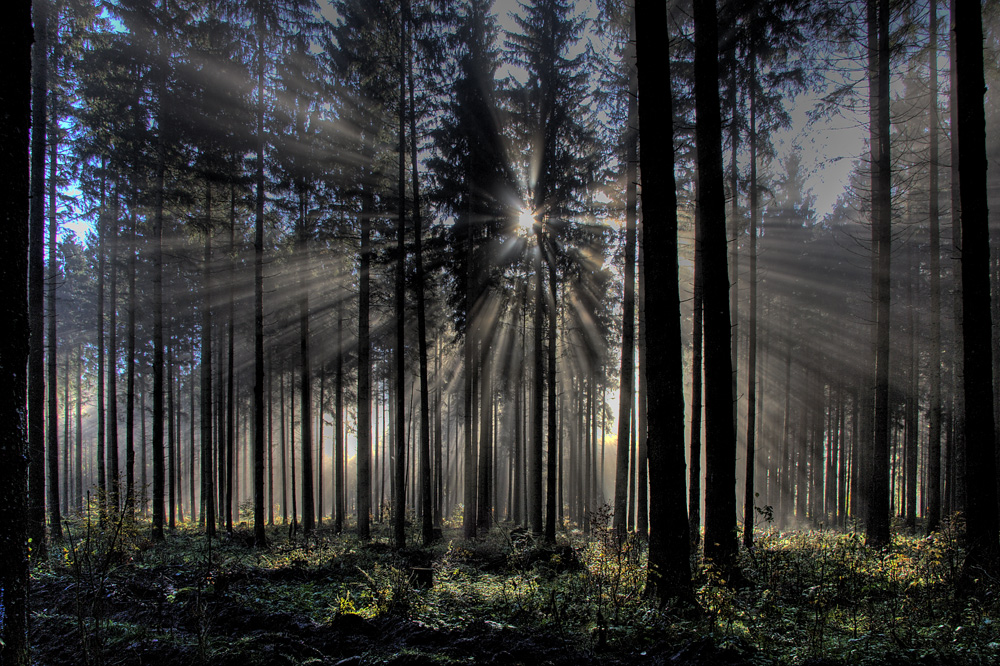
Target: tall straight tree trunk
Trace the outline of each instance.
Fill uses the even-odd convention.
[[[749,260],[750,264],[749,289],[748,359],[747,370],[747,396],[746,457],[744,511],[743,516],[743,544],[748,550],[753,548],[755,480],[756,413],[757,337],[757,225],[758,215],[757,162],[756,55],[752,47],[749,55],[750,77],[750,214]]]
[[[542,333],[544,310],[544,301],[542,267],[542,237],[540,225],[536,221],[536,251],[534,259],[535,281],[535,299],[533,337],[533,372],[531,416],[532,422],[532,434],[531,447],[528,463],[528,502],[529,522],[533,533],[540,535],[543,531],[542,490],[543,436],[544,358],[542,354]]]
[[[370,381],[371,365],[370,361],[369,316],[370,287],[369,282],[371,253],[370,244],[370,215],[372,211],[371,194],[366,190],[362,195],[362,212],[360,220],[361,232],[359,282],[358,357],[357,432],[357,506],[358,536],[363,541],[370,540],[371,484],[371,429],[370,424],[371,394]]]
[[[958,0],[952,0],[950,4],[951,18],[950,54],[951,58],[950,76],[951,144],[951,199],[953,278],[953,321],[954,331],[951,350],[952,354],[953,380],[952,434],[953,468],[952,481],[954,488],[951,513],[965,512],[967,508],[967,491],[965,474],[967,439],[965,388],[963,359],[964,331],[963,281],[964,277],[962,266],[963,229],[961,224],[962,206],[961,195],[961,176],[958,157],[961,149],[961,125],[958,108],[958,59],[957,50],[956,15]]]
[[[908,366],[908,384],[906,397],[905,416],[906,421],[905,430],[905,519],[907,527],[912,534],[916,527],[917,505],[918,425],[919,382],[918,377],[919,366],[918,359],[919,351],[916,347],[916,326],[918,322],[914,312],[915,306],[913,292],[916,279],[916,267],[912,243],[908,243],[906,255],[908,270],[906,291],[907,307],[907,335],[906,350]]]
[[[474,434],[475,420],[475,386],[476,352],[478,339],[477,326],[474,320],[475,274],[473,267],[472,219],[467,219],[466,240],[466,302],[464,364],[464,470],[463,497],[464,502],[463,521],[463,535],[466,539],[476,537],[477,501],[477,454]],[[541,514],[539,513],[539,530],[541,530]],[[541,508],[539,490],[539,512]]]
[[[729,301],[730,280],[726,264],[726,230],[722,171],[721,122],[718,87],[718,19],[714,0],[696,2],[694,15],[696,36],[695,55],[696,138],[698,147],[699,197],[702,219],[702,254],[704,261],[704,311],[706,414],[706,485],[705,556],[725,571],[733,566],[737,550],[735,518],[736,442],[732,387],[731,328]]]
[[[644,540],[648,539],[648,465],[647,412],[647,383],[648,379],[647,368],[645,290],[645,269],[643,239],[644,227],[640,226],[637,231],[638,250],[637,290],[638,312],[638,334],[637,339],[639,367],[637,384],[638,388],[636,421],[638,434],[637,451],[637,511],[636,522],[638,535]]]
[[[336,423],[333,480],[334,487],[335,531],[339,535],[343,530],[346,495],[344,489],[345,472],[344,467],[344,438],[343,383],[344,379],[343,364],[344,349],[343,344],[343,331],[342,300],[337,301],[337,353],[335,361],[335,415]]]
[[[126,509],[131,520],[135,518],[135,413],[136,313],[136,229],[137,222],[134,198],[130,208],[129,243],[127,266],[128,283],[127,334],[126,423]]]
[[[301,416],[300,420],[301,438],[302,520],[303,532],[308,535],[313,531],[315,524],[314,500],[313,495],[312,442],[312,380],[310,346],[310,315],[307,280],[309,260],[307,246],[306,209],[304,183],[299,183],[299,223],[297,255],[300,265],[299,306],[299,331]]]
[[[31,530],[24,516],[29,512],[27,431],[23,406],[27,398],[27,365],[29,358],[29,322],[25,296],[28,290],[29,215],[29,134],[31,125],[32,53],[31,3],[21,1],[8,6],[0,32],[0,51],[8,68],[0,101],[0,169],[3,175],[5,204],[0,209],[0,250],[4,255],[0,267],[0,278],[4,287],[0,292],[0,306],[9,327],[0,339],[0,367],[4,368],[4,380],[0,388],[0,510],[0,587],[4,591],[4,622],[0,624],[0,638],[4,647],[5,666],[26,666],[30,663],[28,635],[28,597],[29,579],[28,540]]]
[[[156,92],[158,129],[156,166],[154,182],[154,219],[152,244],[153,264],[153,401],[152,428],[153,488],[152,534],[154,540],[160,541],[164,539],[164,431],[164,398],[163,393],[164,371],[163,308],[162,283],[163,279],[162,258],[162,247],[166,161],[166,152],[169,141],[165,125],[167,116],[166,70],[157,71]],[[164,37],[160,34],[160,56],[165,55]],[[162,0],[165,8],[167,0]]]
[[[254,540],[257,547],[262,548],[267,545],[264,521],[264,489],[263,484],[264,468],[263,395],[263,310],[264,198],[264,75],[265,65],[263,11],[259,4],[256,17],[257,47],[256,170],[254,256],[254,376],[253,393],[254,405],[253,462]]]
[[[477,495],[477,530],[484,534],[489,531],[493,517],[493,508],[492,487],[494,482],[493,475],[493,442],[490,411],[494,403],[492,396],[492,380],[491,336],[488,330],[481,340],[479,361],[480,365],[480,403],[482,407],[480,415],[480,426]]]
[[[286,440],[288,429],[286,428],[284,379],[285,377],[283,366],[279,371],[279,408],[280,430],[280,443],[281,451],[280,455],[281,465],[281,498],[282,524],[287,526],[288,520],[287,465],[287,444]]]
[[[177,454],[175,433],[174,374],[173,341],[168,333],[166,361],[167,419],[167,501],[167,524],[170,530],[174,530],[176,526],[176,492],[175,480],[177,465]]]
[[[104,313],[105,307],[105,285],[106,263],[105,241],[106,209],[107,157],[101,156],[101,168],[98,218],[97,223],[98,249],[97,304],[97,336],[96,341],[98,362],[97,375],[97,448],[96,452],[97,472],[97,503],[102,516],[106,502],[106,489],[105,440],[106,433],[105,408],[105,341],[104,337],[105,325]]]
[[[702,421],[703,337],[703,299],[704,283],[702,221],[701,209],[697,202],[699,198],[699,177],[696,169],[695,174],[695,196],[694,233],[695,237],[692,326],[692,406],[689,462],[690,466],[689,479],[688,518],[692,549],[696,550],[700,542],[701,530]]]
[[[1000,518],[998,514],[993,403],[991,314],[990,310],[989,243],[986,137],[984,102],[985,85],[982,17],[980,4],[971,2],[955,2],[955,22],[958,130],[961,140],[957,157],[960,175],[963,353],[965,408],[965,433],[966,535],[967,553],[962,572],[963,588],[971,590],[975,580],[983,574],[994,578],[1000,568]]]
[[[273,346],[268,348],[266,377],[267,385],[267,482],[267,499],[268,525],[274,526],[274,476],[273,453],[273,380],[274,373],[273,364]]]
[[[890,407],[889,402],[890,290],[891,215],[889,109],[889,0],[869,0],[870,4],[878,2],[877,22],[878,28],[878,73],[877,77],[878,93],[877,119],[878,127],[878,160],[876,165],[878,185],[874,224],[876,264],[876,329],[874,434],[868,519],[866,539],[869,544],[880,548],[890,543],[889,432]]]
[[[230,195],[229,244],[227,255],[228,271],[227,287],[228,295],[228,303],[226,325],[227,345],[225,437],[226,458],[229,463],[226,468],[226,505],[231,508],[226,511],[226,531],[232,533],[233,488],[234,484],[233,473],[234,441],[235,437],[234,414],[235,405],[234,394],[235,375],[234,370],[234,294],[235,272],[233,261],[235,247],[235,194],[233,185],[230,184]]]
[[[319,399],[317,409],[317,431],[316,460],[317,473],[316,488],[315,492],[317,501],[316,520],[317,527],[321,526],[324,508],[323,503],[323,452],[324,444],[323,440],[325,412],[324,407],[326,375],[326,365],[320,367],[320,388]]]
[[[674,174],[673,123],[669,52],[664,46],[669,43],[666,5],[654,0],[639,0],[636,4],[638,91],[642,149],[641,176],[643,180],[643,235],[646,248],[657,260],[646,265],[645,312],[647,316],[648,396],[648,462],[651,481],[649,510],[650,536],[646,586],[663,602],[674,596],[692,603],[688,524],[685,520],[684,405],[677,239],[676,196]],[[721,186],[721,158],[718,175]]]
[[[44,309],[45,189],[45,144],[47,115],[48,1],[34,0],[34,42],[31,67],[32,74],[31,91],[32,96],[29,235],[28,258],[28,316],[30,348],[28,362],[28,452],[30,457],[28,487],[30,509],[28,513],[29,531],[34,557],[43,556],[46,552],[45,425]]]
[[[394,373],[396,406],[395,421],[395,454],[393,510],[393,540],[396,548],[403,548],[405,544],[405,518],[406,498],[405,487],[406,453],[405,408],[405,282],[406,259],[405,236],[406,215],[405,196],[405,157],[406,149],[405,126],[405,109],[406,80],[405,55],[407,39],[407,22],[402,15],[399,39],[399,61],[398,140],[398,205],[395,289],[395,342],[394,353],[395,369]]]
[[[57,255],[57,234],[58,228],[56,196],[57,192],[58,150],[59,131],[58,120],[55,116],[56,102],[54,90],[49,92],[53,117],[47,126],[49,149],[48,201],[47,205],[48,221],[48,265],[46,314],[48,347],[47,356],[48,418],[47,430],[49,527],[53,538],[58,539],[62,537],[59,479],[57,353],[57,342],[56,297],[59,274]],[[56,19],[53,27],[55,44],[59,43],[58,24]],[[53,68],[59,65],[54,55]],[[67,437],[63,437],[65,447]],[[67,497],[64,491],[63,500]],[[68,385],[68,373],[66,379]]]
[[[289,452],[290,472],[289,476],[291,488],[290,498],[291,502],[291,520],[288,533],[289,538],[297,534],[299,523],[299,516],[297,502],[297,482],[295,460],[295,408],[294,371],[293,369],[289,393],[290,405],[289,414],[290,418],[289,431],[290,436],[289,447]]]
[[[938,195],[939,183],[939,171],[937,54],[938,44],[937,1],[930,0],[929,83],[929,195],[928,214],[930,229],[930,260],[931,322],[928,365],[930,390],[930,403],[928,411],[929,428],[926,503],[928,534],[939,528],[941,517],[941,354],[940,217]]]
[[[556,260],[553,247],[546,246],[545,258],[549,273],[548,322],[547,366],[548,408],[547,418],[548,424],[547,469],[545,540],[550,543],[555,543],[556,514],[557,508],[556,496],[557,466],[558,459],[557,436],[556,386],[556,352],[557,336],[556,332],[557,298]]]
[[[623,301],[622,335],[616,476],[614,512],[614,529],[622,537],[630,522],[630,514],[628,510],[632,421],[634,357],[634,330],[635,312],[634,305],[637,185],[636,177],[638,125],[637,94],[637,76],[634,61],[635,55],[634,46],[628,46],[625,59],[629,71],[628,126],[626,130],[626,213]],[[636,29],[634,14],[629,26],[633,36]]]
[[[207,228],[205,234],[205,243],[202,270],[203,274],[201,318],[201,412],[200,416],[201,472],[201,496],[203,520],[207,536],[212,537],[216,535],[215,482],[213,459],[212,404],[212,354],[211,335],[212,325],[211,302],[212,293],[211,268],[212,251],[211,240],[211,229]]]
[[[420,487],[422,512],[421,521],[422,541],[428,546],[433,539],[434,516],[440,514],[435,510],[436,503],[432,502],[432,470],[430,446],[430,396],[428,384],[428,358],[426,329],[425,274],[422,258],[422,224],[418,166],[417,113],[415,102],[415,87],[411,43],[407,41],[409,77],[410,139],[413,203],[414,237],[418,337],[419,377],[421,398],[419,431],[420,443]],[[406,2],[406,18],[411,21],[409,2]]]
[[[75,448],[75,458],[74,462],[75,472],[74,504],[76,511],[81,512],[85,510],[83,499],[83,447],[82,428],[83,358],[82,343],[78,343],[76,349],[76,385],[75,408],[76,435]]]
[[[117,336],[118,268],[118,240],[120,221],[119,193],[117,183],[113,197],[111,233],[109,245],[110,263],[110,300],[108,337],[107,400],[107,460],[110,489],[110,503],[116,516],[121,509],[120,496],[118,441],[117,367],[118,359]]]

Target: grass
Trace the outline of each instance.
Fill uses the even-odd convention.
[[[1000,609],[997,581],[981,581],[981,594],[965,598],[955,594],[963,553],[957,531],[951,527],[927,537],[896,535],[887,551],[868,548],[856,532],[763,530],[753,552],[741,551],[739,564],[748,583],[734,587],[709,563],[694,561],[694,590],[703,613],[695,615],[660,606],[643,596],[645,553],[642,542],[630,538],[622,546],[599,524],[589,538],[571,530],[556,547],[543,547],[518,530],[501,525],[479,539],[466,541],[451,527],[434,546],[393,551],[381,528],[369,544],[322,529],[307,539],[289,539],[284,527],[269,528],[270,549],[248,548],[246,528],[209,543],[195,525],[182,525],[160,545],[146,539],[147,525],[88,526],[77,522],[63,546],[33,568],[33,635],[39,663],[60,663],[68,642],[77,645],[84,664],[147,663],[167,656],[196,663],[331,663],[352,655],[367,663],[456,663],[487,654],[509,654],[511,663],[527,663],[544,652],[550,662],[632,663],[679,655],[678,660],[696,664],[708,649],[708,661],[763,664],[890,664],[911,663],[986,664],[1000,662]],[[412,567],[433,568],[433,587],[423,590],[413,584]]]

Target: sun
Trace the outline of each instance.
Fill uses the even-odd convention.
[[[518,219],[518,229],[520,233],[525,234],[534,233],[535,217],[533,212],[529,209],[522,209],[519,214]]]

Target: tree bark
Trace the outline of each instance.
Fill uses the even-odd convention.
[[[264,188],[264,76],[265,65],[263,11],[259,5],[256,17],[257,48],[256,171],[254,258],[254,383],[253,387],[254,405],[254,429],[253,456],[254,540],[257,547],[262,548],[267,545],[264,521],[264,489],[263,485],[264,469],[263,394],[263,263],[264,222],[263,215],[265,193]]]
[[[984,574],[994,578],[1000,569],[1000,519],[998,515],[995,446],[995,426],[993,413],[992,350],[990,299],[986,137],[984,103],[985,86],[982,17],[979,3],[955,1],[955,22],[958,130],[961,140],[957,157],[960,175],[963,354],[965,406],[966,555],[962,573],[962,588],[974,591],[973,582]]]
[[[750,137],[750,215],[749,260],[750,264],[749,289],[748,358],[747,369],[747,397],[746,452],[745,489],[743,522],[743,544],[748,549],[753,549],[753,539],[755,512],[755,482],[756,408],[757,342],[757,224],[758,214],[757,163],[756,54],[752,47],[749,54],[750,78]]]
[[[406,259],[405,236],[406,217],[405,194],[405,164],[406,142],[405,131],[406,97],[405,54],[407,38],[406,21],[401,10],[399,43],[398,156],[398,213],[396,229],[395,314],[394,370],[396,407],[395,418],[395,460],[392,509],[394,546],[398,549],[405,547],[406,484],[405,480],[406,458],[405,405],[405,283]]]
[[[58,150],[59,130],[55,90],[47,92],[51,118],[47,126],[49,158],[48,195],[48,265],[46,314],[48,347],[47,356],[48,418],[47,432],[49,521],[52,538],[58,539],[62,538],[59,475],[57,356],[57,339],[56,298],[59,273],[57,254],[57,234],[58,230],[57,207]],[[59,38],[57,14],[53,22],[54,42],[58,46]],[[53,68],[58,67],[58,55],[53,53]],[[67,437],[63,437],[65,446]],[[64,470],[65,477],[69,470]],[[68,373],[66,379],[68,385]]]
[[[371,194],[366,191],[362,194],[361,234],[359,280],[358,360],[357,431],[357,517],[359,538],[363,541],[370,540],[371,484],[371,442],[370,411],[371,407],[369,317],[370,286],[369,282],[371,253],[370,244],[370,221],[369,216],[372,212]]]
[[[646,587],[663,602],[674,596],[692,604],[688,525],[685,519],[684,402],[677,241],[676,195],[674,173],[673,122],[669,53],[665,46],[669,41],[665,3],[654,0],[639,0],[636,4],[636,27],[639,115],[642,145],[643,231],[646,250],[658,260],[646,263],[645,311],[648,317],[648,463],[651,481],[649,510],[650,534]],[[718,174],[721,186],[721,158]]]
[[[28,254],[28,316],[30,348],[28,362],[28,448],[30,459],[28,484],[29,502],[29,534],[33,556],[43,558],[46,552],[45,439],[44,296],[45,152],[46,125],[47,121],[48,0],[37,0],[33,3],[34,13],[34,44],[32,52],[32,91],[29,239]]]
[[[937,1],[930,0],[929,81],[929,192],[928,214],[930,229],[930,260],[931,322],[928,365],[930,390],[927,482],[927,496],[926,505],[928,534],[938,529],[941,518],[941,352],[940,219],[938,195],[939,183],[938,96],[937,70],[938,46]]]
[[[32,82],[32,41],[31,2],[22,0],[9,6],[0,30],[0,51],[8,69],[0,101],[0,166],[3,174],[5,205],[0,208],[0,250],[4,254],[0,272],[4,289],[0,291],[0,309],[10,329],[0,339],[0,367],[3,377],[0,388],[0,531],[0,589],[4,590],[4,621],[0,626],[5,666],[27,666],[29,662],[28,621],[28,523],[24,518],[28,511],[28,467],[27,432],[24,407],[27,397],[27,366],[29,354],[29,326],[27,309],[29,229],[29,146]]]
[[[626,214],[623,299],[622,304],[623,308],[618,433],[614,514],[614,528],[622,537],[629,523],[630,514],[628,510],[631,445],[634,365],[635,279],[636,231],[638,109],[636,100],[638,84],[635,63],[635,48],[630,41],[625,58],[628,69],[629,88],[628,105],[628,125],[626,129]],[[634,12],[629,32],[634,36],[636,31]]]
[[[734,419],[729,296],[730,283],[726,259],[725,199],[722,174],[721,123],[718,84],[718,20],[715,0],[695,3],[695,89],[697,122],[696,135],[698,149],[699,197],[702,219],[702,241],[704,265],[704,310],[706,413],[706,479],[705,556],[725,571],[734,566],[737,549],[735,518],[735,485],[736,436]]]
[[[868,521],[865,540],[872,546],[883,547],[890,544],[890,486],[889,454],[890,448],[889,425],[890,413],[889,394],[890,296],[891,218],[889,106],[889,0],[869,0],[870,4],[878,3],[877,20],[877,75],[878,97],[877,101],[878,151],[876,167],[878,182],[877,198],[875,202],[874,231],[876,266],[876,317],[874,435],[872,455],[871,490],[868,500]]]

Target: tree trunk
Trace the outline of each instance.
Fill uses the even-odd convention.
[[[706,485],[705,556],[725,571],[734,566],[737,547],[735,523],[736,445],[731,347],[731,326],[729,304],[730,281],[726,263],[725,199],[722,174],[721,123],[718,85],[718,19],[714,0],[696,2],[694,15],[696,40],[695,55],[696,138],[698,147],[699,197],[702,219],[702,250],[704,262],[704,310],[706,413]]]
[[[692,406],[689,462],[690,466],[689,481],[688,518],[692,549],[696,551],[700,541],[701,533],[702,420],[703,338],[703,292],[704,286],[702,215],[698,202],[699,196],[699,177],[696,169],[694,173],[695,190],[694,235],[695,235],[693,295],[692,366]]]
[[[310,346],[310,314],[307,279],[309,260],[306,245],[307,231],[304,183],[299,184],[299,223],[297,251],[300,266],[299,303],[299,335],[301,416],[300,421],[301,435],[302,523],[304,534],[309,535],[315,527],[315,518],[313,496],[312,441],[312,380]]]
[[[937,530],[941,519],[941,349],[940,225],[938,193],[939,184],[938,103],[937,63],[938,53],[937,1],[930,0],[929,85],[929,189],[930,261],[931,321],[928,364],[930,391],[930,403],[928,413],[929,429],[926,504],[928,534]]]
[[[48,348],[47,355],[48,415],[47,433],[49,522],[52,538],[58,539],[62,538],[59,475],[57,355],[57,342],[56,297],[59,275],[57,255],[57,234],[58,228],[56,195],[57,191],[58,151],[59,130],[54,91],[50,91],[52,116],[47,127],[49,147],[48,205],[48,259],[47,298],[46,308]],[[58,22],[58,16],[53,25],[55,44],[59,43]],[[53,68],[59,66],[54,56]]]
[[[874,434],[872,457],[871,482],[866,540],[871,546],[884,547],[890,543],[889,432],[890,407],[889,402],[890,291],[891,215],[889,109],[889,0],[869,0],[870,5],[878,2],[877,33],[878,71],[877,75],[878,95],[877,117],[878,129],[878,159],[876,164],[878,184],[874,224],[876,267],[876,320]]]
[[[372,212],[371,194],[366,191],[362,194],[363,209],[360,220],[361,234],[359,280],[358,360],[357,429],[357,517],[359,538],[363,541],[370,540],[371,484],[370,456],[371,452],[370,406],[371,398],[370,379],[371,367],[370,360],[369,315],[370,286],[369,281],[371,255],[370,242],[370,220],[369,216]]]
[[[553,256],[554,248],[546,245],[545,256],[549,274],[548,323],[547,369],[548,403],[548,434],[545,541],[549,543],[555,543],[556,516],[557,506],[556,497],[557,465],[559,453],[557,447],[556,375],[556,349],[557,339],[556,328],[557,306],[557,286],[555,257]]]
[[[136,345],[136,229],[137,222],[134,199],[130,209],[129,242],[129,254],[127,262],[128,283],[127,330],[126,427],[126,509],[130,520],[135,517],[135,428],[135,379]]]
[[[407,21],[402,16],[399,40],[398,159],[398,215],[396,233],[395,320],[394,372],[396,405],[395,452],[393,511],[393,542],[397,550],[405,547],[406,486],[405,481],[406,459],[405,406],[405,294],[406,249],[405,244],[406,209],[405,203],[405,163],[406,141],[405,135],[406,91],[405,47],[407,40]]]
[[[30,351],[28,361],[28,452],[30,457],[28,487],[29,499],[29,534],[32,544],[33,557],[44,557],[46,550],[45,426],[44,307],[45,145],[46,127],[48,40],[48,1],[34,0],[35,40],[32,52],[32,91],[29,240],[28,255],[28,285],[27,296]]]
[[[528,504],[529,520],[532,532],[539,535],[543,532],[542,489],[543,439],[544,357],[542,353],[542,334],[544,310],[544,300],[542,266],[542,237],[540,225],[536,221],[536,250],[534,260],[535,282],[535,305],[533,321],[533,378],[531,402],[532,436],[528,470]]]
[[[630,521],[631,513],[628,509],[630,469],[634,461],[630,461],[632,422],[634,358],[634,324],[635,320],[634,297],[635,274],[637,182],[636,176],[638,127],[637,90],[637,80],[634,45],[627,48],[625,59],[629,74],[628,123],[626,130],[626,215],[623,299],[622,303],[623,311],[617,453],[614,516],[614,528],[622,537]],[[636,28],[634,14],[630,25],[630,32],[635,35]]]
[[[343,332],[342,300],[337,301],[337,352],[335,362],[335,416],[336,422],[333,481],[334,485],[335,533],[340,534],[343,530],[346,495],[344,491],[344,423],[343,400],[343,383],[344,379],[343,364],[344,349],[343,344]]]
[[[267,544],[264,522],[264,490],[263,485],[264,467],[263,410],[263,286],[264,223],[263,214],[265,193],[264,188],[264,85],[265,55],[263,45],[263,10],[258,6],[256,19],[257,47],[256,170],[254,260],[254,423],[253,461],[254,469],[253,489],[254,505],[254,540],[257,547],[263,549]]]
[[[977,2],[955,2],[955,21],[958,131],[961,138],[957,157],[960,177],[963,352],[965,408],[965,431],[966,537],[967,553],[962,572],[962,581],[964,589],[973,590],[974,581],[982,576],[995,577],[1000,567],[999,523],[997,497],[994,418],[993,409],[992,360],[989,265],[989,236],[986,175],[987,169],[984,94],[983,34],[981,8]]]
[[[167,104],[166,81],[166,70],[158,73],[156,100],[159,106],[157,113],[157,125],[159,129],[154,186],[154,219],[152,244],[153,266],[153,388],[152,439],[153,477],[153,508],[152,531],[153,539],[159,541],[164,539],[164,435],[163,431],[164,421],[163,378],[164,370],[163,312],[162,282],[163,278],[162,261],[162,243],[164,215],[164,183],[166,168],[166,152],[169,141],[165,125],[167,115],[164,108]],[[165,46],[160,43],[161,56]]]
[[[111,227],[111,235],[109,244],[110,264],[110,297],[108,343],[107,392],[107,464],[110,488],[110,505],[116,517],[121,508],[120,495],[118,440],[117,366],[118,359],[117,336],[118,268],[118,235],[120,223],[119,187],[116,183],[113,199]]]
[[[749,55],[750,77],[750,235],[749,260],[750,264],[747,387],[748,402],[747,407],[745,491],[743,521],[743,544],[748,549],[752,549],[755,513],[755,482],[756,408],[757,342],[757,238],[758,201],[757,178],[756,54],[752,47]]]
[[[204,254],[202,267],[203,283],[201,322],[201,413],[200,417],[201,433],[201,496],[203,521],[207,536],[212,537],[216,535],[215,485],[212,438],[212,395],[212,354],[211,335],[212,325],[211,302],[212,294],[211,267],[212,251],[210,230],[206,228]]]
[[[29,662],[28,624],[28,551],[29,525],[24,518],[29,508],[27,431],[23,406],[27,398],[27,365],[29,358],[29,327],[26,298],[28,290],[29,208],[29,131],[31,124],[32,56],[31,2],[22,1],[9,5],[0,33],[0,45],[8,70],[3,94],[0,98],[0,151],[6,204],[0,208],[0,250],[4,255],[0,270],[4,290],[0,290],[0,309],[9,328],[0,339],[0,365],[5,371],[0,387],[0,529],[0,589],[4,590],[4,621],[0,626],[5,666],[27,666]]]
[[[636,419],[637,423],[637,511],[636,522],[638,535],[644,540],[648,540],[648,461],[647,418],[647,368],[645,290],[645,270],[643,241],[644,229],[641,225],[637,230],[638,252],[638,265],[637,269],[638,332],[637,341],[639,366],[638,371],[638,391]]]
[[[669,53],[664,45],[669,43],[666,5],[654,0],[638,0],[636,7],[637,66],[642,151],[641,176],[643,180],[643,231],[645,247],[656,260],[646,265],[645,311],[648,318],[648,463],[651,481],[649,510],[650,533],[646,587],[663,602],[675,595],[691,604],[690,542],[685,519],[684,405],[677,239],[676,197],[674,173],[673,122]],[[721,185],[721,160],[718,180]]]

